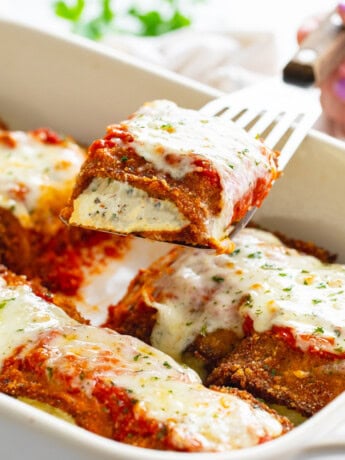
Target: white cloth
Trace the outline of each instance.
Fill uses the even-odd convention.
[[[147,62],[151,62],[209,85],[225,92],[230,92],[256,82],[262,77],[275,74],[277,70],[276,48],[273,34],[264,32],[254,33],[245,32],[233,34],[229,32],[209,31],[190,28],[185,28],[157,37],[139,37],[123,35],[111,35],[106,37],[103,42],[115,48],[135,56]]]

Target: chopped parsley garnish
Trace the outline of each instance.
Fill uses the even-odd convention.
[[[170,124],[164,124],[160,126],[160,130],[161,129],[169,133],[173,133],[175,130],[175,128]]]
[[[231,253],[227,255],[231,256],[230,257],[238,255],[240,252],[240,248],[238,248],[236,249]]]
[[[291,287],[283,288],[284,293],[285,292],[290,292],[293,288],[293,286],[289,286]]]
[[[318,289],[322,289],[327,287],[327,285],[323,282],[321,282],[317,287]]]
[[[53,369],[52,367],[48,367],[46,368],[48,375],[49,379],[51,379],[53,375]]]
[[[249,307],[247,308],[252,308],[253,306],[253,299],[251,295],[248,295],[248,296],[244,304],[244,306]]]
[[[312,299],[312,303],[314,304],[318,304],[322,302],[322,300],[320,299]]]
[[[113,0],[101,0],[95,1],[79,0],[69,1],[59,0],[54,2],[53,6],[55,14],[59,17],[70,22],[72,26],[72,30],[78,34],[94,40],[99,40],[106,35],[112,32],[120,32],[146,36],[156,36],[191,25],[191,18],[184,13],[179,0],[162,0],[155,4],[156,9],[145,6],[145,2],[136,2],[133,0],[127,3],[126,8],[115,9]],[[188,0],[191,2],[196,0]]]
[[[248,152],[249,154],[249,152],[248,148],[246,148],[242,150],[237,152],[238,155],[241,156],[245,156]]]
[[[324,329],[321,327],[316,327],[313,332],[316,334],[322,334],[324,333]]]
[[[6,308],[7,303],[11,301],[15,300],[15,297],[7,299],[6,299],[0,302],[0,309],[4,308],[5,306]]]
[[[205,336],[207,333],[207,325],[205,324],[201,327],[200,334],[200,335]]]
[[[262,253],[261,251],[257,251],[257,252],[252,253],[247,256],[248,258],[253,259],[255,258],[256,259],[262,258]]]
[[[128,157],[126,156],[122,156],[120,160],[122,162],[126,162],[128,159]]]
[[[163,364],[166,368],[170,369],[173,367],[166,361],[165,360]]]
[[[224,281],[225,279],[222,277],[217,275],[213,275],[215,276],[212,276],[212,280],[216,282],[216,283],[220,283]]]
[[[259,268],[266,270],[279,270],[282,268],[275,266],[277,265],[266,263],[264,264]],[[284,276],[285,276],[287,275],[282,275]],[[281,274],[279,274],[280,275],[281,277]]]
[[[334,348],[334,352],[335,351],[339,353],[343,353],[344,352],[344,348],[339,346],[339,347]]]

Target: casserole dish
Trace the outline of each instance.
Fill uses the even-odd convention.
[[[160,98],[171,99],[186,107],[199,108],[218,93],[206,87],[158,69],[147,69],[133,59],[78,38],[64,38],[7,21],[0,22],[0,44],[2,60],[2,70],[0,76],[0,115],[8,125],[16,129],[28,129],[46,125],[72,135],[80,142],[87,144],[93,139],[101,136],[107,124],[124,118],[145,101]],[[20,459],[24,453],[27,459],[78,459],[155,460],[212,459],[216,460],[249,459],[302,458],[303,452],[310,457],[317,444],[323,442],[326,447],[318,449],[318,458],[324,452],[324,458],[329,458],[330,453],[339,453],[339,459],[344,457],[344,447],[336,431],[344,420],[345,395],[343,394],[301,426],[279,439],[261,446],[241,451],[213,454],[190,454],[144,450],[101,438],[4,395],[0,395],[0,458]],[[345,184],[342,179],[345,171],[344,145],[316,132],[310,132],[257,216],[258,223],[272,230],[279,230],[292,237],[310,240],[338,254],[340,263],[345,261],[343,197],[345,193]],[[131,267],[134,276],[136,267]]]

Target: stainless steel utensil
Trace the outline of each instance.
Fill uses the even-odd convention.
[[[230,119],[253,135],[257,135],[264,139],[265,143],[269,148],[280,151],[279,167],[282,171],[312,126],[318,118],[321,112],[317,88],[307,89],[309,90],[285,84],[277,79],[268,79],[261,83],[212,101],[202,108],[201,112],[208,116],[218,116]],[[245,216],[231,229],[230,238],[234,237],[241,229],[245,227],[258,208],[254,207],[248,211]]]

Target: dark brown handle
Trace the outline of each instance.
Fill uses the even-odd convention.
[[[298,84],[306,84],[318,83],[324,80],[345,58],[345,30],[340,17],[336,12],[333,12],[321,23],[319,27],[306,38],[291,61],[287,64],[283,70],[283,77],[286,81]]]

